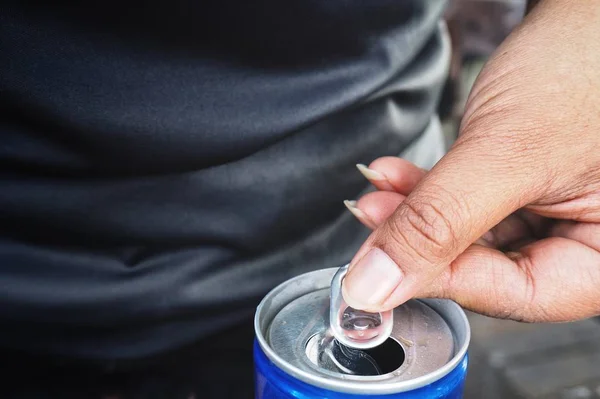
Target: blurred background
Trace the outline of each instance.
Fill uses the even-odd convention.
[[[464,399],[536,398],[549,399],[575,399],[600,398],[600,323],[595,319],[572,323],[544,325],[518,323],[493,319],[469,313],[472,330],[471,358]],[[526,5],[526,0],[453,0],[447,12],[446,17],[453,45],[453,56],[450,74],[439,109],[449,146],[455,140],[467,97],[472,85],[486,60],[509,33],[524,17]]]
[[[527,0],[451,0],[446,13],[446,20],[451,38],[453,51],[449,77],[440,103],[439,110],[449,145],[456,139],[459,124],[469,92],[476,78],[487,59],[510,33],[524,18]]]

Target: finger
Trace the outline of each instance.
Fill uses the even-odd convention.
[[[399,305],[412,297],[447,267],[461,253],[478,238],[520,207],[524,203],[529,203],[540,178],[526,168],[515,167],[512,155],[502,154],[510,145],[500,151],[495,145],[489,148],[489,143],[471,140],[455,146],[418,184],[409,196],[401,203],[392,216],[376,229],[354,257],[342,287],[344,297],[350,306],[361,309],[378,309],[385,302],[387,308]],[[392,303],[386,300],[393,297]]]
[[[356,218],[368,228],[373,229],[382,224],[390,217],[406,197],[397,193],[385,191],[369,192],[357,201],[344,201],[345,205]],[[526,239],[530,243],[533,239],[532,232],[529,223],[524,220],[518,212],[509,216],[483,235],[480,244],[495,248],[504,248],[515,243],[519,243],[519,249]]]
[[[600,292],[597,288],[600,283],[600,253],[579,242],[562,238],[549,238],[537,242],[508,257],[503,252],[479,246],[471,246],[453,262],[452,267],[446,269],[437,279],[416,294],[420,297],[440,297],[454,300],[467,309],[494,317],[533,322],[556,322],[577,320],[600,314]],[[394,302],[394,298],[389,298],[390,303]]]
[[[358,220],[367,227],[373,230],[386,221],[406,197],[400,194],[384,191],[378,191],[366,194],[357,201],[344,201],[345,205]],[[475,243],[493,248],[515,250],[525,245],[530,243],[534,240],[529,223],[524,220],[517,212],[509,216],[489,231],[484,234],[480,239],[475,241]]]
[[[398,206],[405,198],[405,196],[393,192],[381,191],[367,193],[357,201],[351,201],[347,200],[343,203],[353,215],[365,226],[373,230],[383,223],[395,210]]]
[[[359,170],[377,189],[385,191],[393,191],[404,195],[408,195],[427,172],[408,161],[397,157],[383,157],[375,160],[368,167],[361,164],[356,165]]]
[[[566,238],[580,242],[600,252],[600,223],[580,223],[564,221],[555,224],[550,233],[553,236]]]
[[[378,226],[382,224],[393,214],[396,209],[405,198],[405,196],[397,193],[384,191],[377,191],[368,193],[360,198],[355,204],[355,206],[374,226]]]
[[[386,221],[405,198],[403,195],[385,191],[370,192],[356,201],[344,201],[345,205],[348,209],[357,219],[361,223],[371,230],[375,229]],[[484,234],[481,238],[475,241],[476,244],[496,249],[517,250],[523,246],[529,244],[534,241],[528,224],[517,214],[512,214],[492,229]]]
[[[366,214],[362,210],[357,207],[357,201],[353,200],[344,200],[343,202],[346,207],[353,215],[356,219],[366,227],[372,230],[376,229],[378,225]]]
[[[594,223],[600,223],[600,195],[593,195],[589,196],[585,196],[556,204],[546,205],[531,205],[527,208],[539,215],[549,218],[564,219],[569,219],[581,222]]]
[[[357,219],[367,227],[373,229],[382,224],[390,217],[401,203],[406,197],[400,194],[384,191],[378,191],[366,194],[357,201],[345,201],[344,203]],[[519,248],[533,241],[534,237],[529,222],[524,220],[519,212],[510,215],[489,231],[482,236],[482,241],[475,241],[483,245],[499,249],[503,249],[507,247],[512,250]]]

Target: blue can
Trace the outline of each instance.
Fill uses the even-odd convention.
[[[302,399],[317,398],[340,399],[364,398],[377,399],[427,399],[461,399],[467,370],[470,329],[465,313],[459,306],[451,301],[435,299],[412,300],[394,309],[392,332],[389,339],[378,347],[366,350],[347,347],[337,341],[331,332],[329,320],[330,286],[337,268],[314,271],[289,280],[275,288],[263,300],[256,311],[254,355],[256,384],[255,399]]]

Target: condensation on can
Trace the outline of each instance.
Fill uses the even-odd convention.
[[[418,398],[456,399],[461,398],[467,365],[467,350],[470,338],[470,330],[466,316],[460,307],[452,301],[434,299],[412,300],[394,310],[393,328],[389,339],[381,347],[365,352],[346,347],[336,342],[329,328],[329,307],[331,279],[339,269],[333,268],[308,273],[289,280],[272,290],[263,300],[257,309],[255,320],[256,339],[254,348],[256,387],[256,399],[326,398],[335,399],[366,397],[373,399]]]

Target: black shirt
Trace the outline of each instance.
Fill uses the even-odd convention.
[[[342,200],[355,198],[369,186],[353,167],[383,155],[397,155],[419,136],[430,121],[447,68],[447,53],[439,23],[445,2],[441,0],[358,0],[220,1],[156,0],[148,1],[110,0],[99,2],[4,2],[0,7],[0,303],[0,344],[15,348],[94,358],[136,357],[178,346],[252,316],[257,301],[274,285],[294,275],[317,268],[339,266],[349,260],[368,232],[343,209]]]

